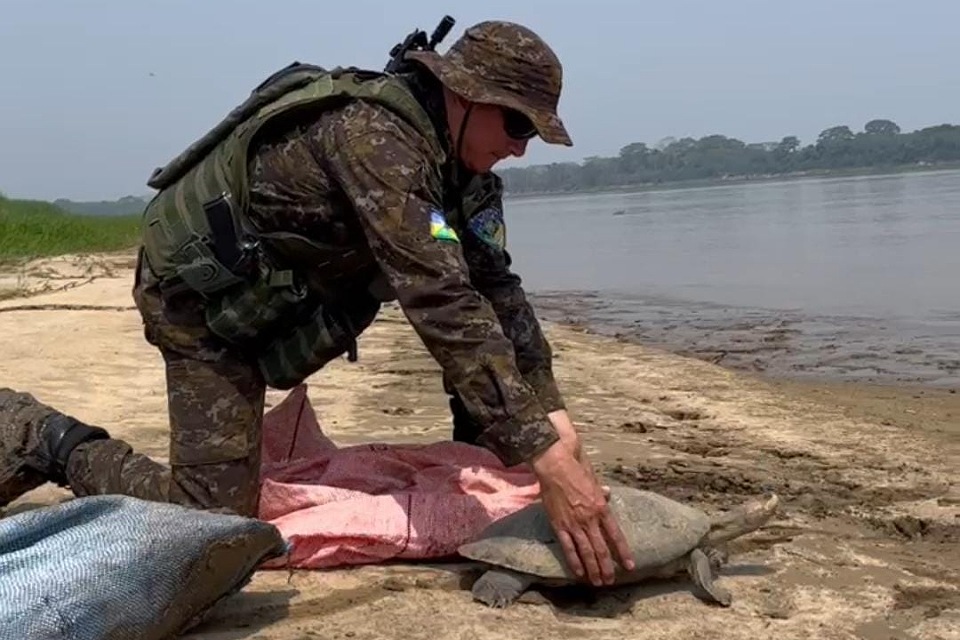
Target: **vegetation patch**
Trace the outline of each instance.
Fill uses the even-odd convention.
[[[136,212],[120,216],[80,215],[69,214],[50,203],[40,201],[9,199],[0,195],[0,264],[25,259],[70,254],[82,254],[96,252],[116,251],[135,247],[138,241],[140,214]]]

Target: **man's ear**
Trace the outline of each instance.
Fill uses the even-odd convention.
[[[455,106],[458,112],[462,113],[466,110],[470,103],[468,99],[456,93],[444,86],[443,88],[445,99],[448,109],[452,106]]]

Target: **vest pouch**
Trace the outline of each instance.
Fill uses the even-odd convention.
[[[205,319],[210,330],[221,338],[240,346],[255,346],[270,338],[272,333],[301,314],[308,294],[306,287],[297,284],[289,271],[274,271],[263,269],[260,276],[247,285],[229,290],[209,300],[205,310]]]
[[[291,389],[331,361],[348,352],[355,355],[350,359],[355,359],[356,339],[373,321],[381,306],[379,301],[368,295],[358,295],[358,299],[351,299],[349,307],[319,305],[304,322],[279,335],[260,348],[258,359],[259,368],[267,384],[276,389]]]

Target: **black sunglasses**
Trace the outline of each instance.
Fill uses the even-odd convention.
[[[504,129],[507,135],[512,138],[518,140],[524,140],[533,138],[537,135],[537,131],[531,120],[525,115],[517,110],[505,107],[503,109]]]

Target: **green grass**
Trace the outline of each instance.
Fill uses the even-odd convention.
[[[0,194],[0,263],[39,257],[47,257],[72,253],[88,253],[121,250],[135,247],[138,241],[140,213],[135,211],[126,216],[91,216],[70,214],[47,202],[9,199]]]

